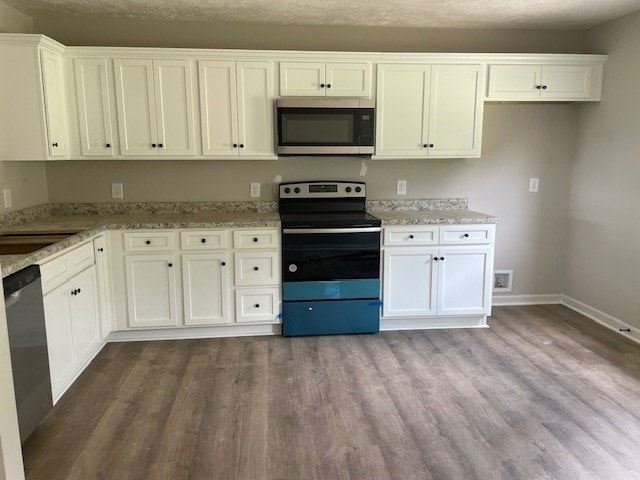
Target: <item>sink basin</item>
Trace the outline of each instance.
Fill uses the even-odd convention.
[[[5,255],[28,254],[46,247],[81,232],[75,231],[57,231],[55,232],[25,232],[0,234],[0,255]]]

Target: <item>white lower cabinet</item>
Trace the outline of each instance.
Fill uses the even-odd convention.
[[[228,296],[230,268],[227,253],[200,253],[196,254],[182,254],[183,291],[184,307],[184,325],[213,325],[226,324],[230,322]]]
[[[142,254],[125,256],[127,294],[128,302],[129,326],[134,327],[177,326],[178,322],[176,303],[176,286],[175,259],[173,254]]]
[[[45,317],[51,380],[54,401],[57,401],[90,359],[100,341],[99,308],[96,269],[92,266],[62,284],[45,295],[44,300]]]
[[[463,319],[454,326],[464,326],[464,317],[481,318],[491,313],[491,292],[493,265],[493,251],[494,225],[469,225],[432,227],[418,226],[386,227],[383,236],[384,241],[383,266],[383,319],[453,317]],[[440,238],[440,245],[416,246],[414,242],[424,242],[425,233],[429,233],[429,242],[436,243],[436,239]],[[446,321],[436,325],[446,326]]]

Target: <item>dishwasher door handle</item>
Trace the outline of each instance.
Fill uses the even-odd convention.
[[[13,305],[19,301],[21,297],[21,291],[19,290],[9,295],[4,298],[5,302],[5,308],[7,308]]]

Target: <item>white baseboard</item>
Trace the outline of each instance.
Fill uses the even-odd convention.
[[[131,330],[111,332],[107,338],[107,342],[142,341],[195,339],[248,336],[281,335],[281,324],[265,324],[263,325],[231,325],[204,327],[174,328],[168,329],[142,330]]]
[[[567,307],[610,329],[621,335],[634,341],[640,344],[640,331],[636,328],[626,323],[621,320],[573,298],[563,294],[562,304]],[[630,333],[620,331],[621,327],[623,329],[631,329]]]
[[[418,330],[435,329],[475,328],[488,328],[485,315],[476,315],[474,316],[446,317],[427,317],[405,318],[381,318],[380,323],[380,331]]]
[[[562,303],[563,295],[561,294],[540,294],[536,295],[494,295],[492,299],[492,306],[523,305],[558,304]]]

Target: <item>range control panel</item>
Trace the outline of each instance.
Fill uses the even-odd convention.
[[[366,198],[366,184],[362,182],[336,181],[315,181],[311,182],[298,182],[284,183],[280,184],[279,190],[281,199],[286,198],[352,198],[350,197],[362,198]]]

